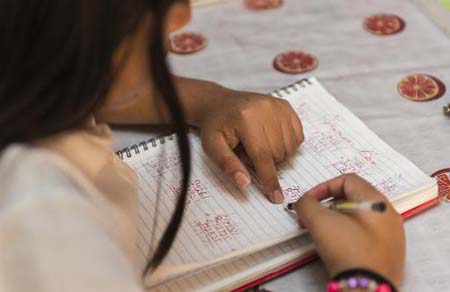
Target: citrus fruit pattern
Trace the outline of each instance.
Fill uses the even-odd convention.
[[[274,9],[279,7],[283,4],[283,0],[245,0],[245,4],[248,9],[253,10],[263,10]]]
[[[369,32],[381,36],[390,35],[398,33],[404,29],[405,23],[402,18],[396,15],[392,14],[387,14],[381,13],[383,14],[375,14],[370,16],[365,19],[364,24],[364,28]]]
[[[439,191],[439,196],[441,200],[446,202],[450,202],[450,169],[444,169],[439,171],[431,176],[437,178]]]
[[[298,74],[310,71],[314,69],[318,66],[318,61],[316,57],[311,54],[300,51],[289,51],[280,54],[276,56],[273,62],[273,66],[278,70],[285,73],[292,74]]]
[[[189,54],[197,52],[206,47],[207,43],[206,38],[200,34],[191,32],[185,32],[172,36],[170,39],[170,49],[173,53],[180,54]]]
[[[429,75],[423,74],[413,74],[407,76],[400,80],[398,84],[398,90],[401,95],[406,98],[415,101],[428,101],[437,98],[441,97],[445,91],[445,87],[442,82],[438,79]]]

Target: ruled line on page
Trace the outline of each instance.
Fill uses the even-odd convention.
[[[325,90],[316,79],[310,78],[307,86],[294,85],[295,90],[287,89],[281,96],[287,99],[302,119],[305,135],[305,141],[294,157],[278,165],[278,175],[286,200],[295,201],[313,186],[344,173],[356,173],[368,180],[391,200],[431,182],[430,178],[381,140],[354,115]],[[281,207],[270,204],[256,185],[252,185],[244,192],[238,190],[204,154],[199,137],[190,134],[192,153],[192,173],[185,215],[182,226],[172,249],[162,266],[171,267],[179,267],[196,263],[210,263],[219,258],[225,257],[265,241],[269,242],[279,238],[289,239],[299,233],[295,219],[291,217]],[[180,184],[180,160],[175,140],[171,141],[167,140],[165,144],[135,156],[127,161],[138,173],[140,189],[139,249],[142,253],[149,249],[152,231],[154,216],[159,216],[155,232],[156,239],[161,237],[173,212]],[[157,215],[154,211],[158,182],[160,185],[160,204]]]

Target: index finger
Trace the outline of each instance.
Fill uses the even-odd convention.
[[[245,135],[242,135],[241,140],[247,154],[255,167],[256,173],[261,182],[263,187],[263,191],[273,203],[279,204],[283,203],[283,195],[279,183],[274,159],[268,142],[262,130],[260,132],[256,131],[250,132]]]

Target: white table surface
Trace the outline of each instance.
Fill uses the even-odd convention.
[[[174,71],[181,75],[215,81],[233,88],[264,92],[283,86],[306,76],[314,75],[339,100],[358,116],[383,139],[429,174],[437,170],[450,167],[450,119],[442,114],[443,105],[450,102],[450,93],[437,100],[425,103],[415,103],[400,97],[396,88],[397,83],[405,74],[420,72],[431,74],[439,78],[450,88],[450,38],[422,13],[420,9],[408,0],[284,0],[285,4],[279,9],[262,12],[253,12],[245,9],[242,0],[228,0],[223,3],[195,8],[193,21],[185,30],[202,32],[209,40],[209,46],[199,53],[186,56],[170,56]],[[405,291],[450,291],[450,204],[443,203],[408,220],[406,224],[407,242],[407,257]],[[327,275],[319,260],[264,285],[264,287],[273,291],[324,291]],[[273,70],[271,63],[277,53],[291,49],[301,49],[315,54],[319,59],[319,67],[308,75],[286,75]],[[406,29],[398,35],[383,37],[372,36],[361,28],[364,17],[377,12],[395,13],[403,17],[407,24]],[[149,133],[141,130],[116,130],[116,150],[148,138]]]

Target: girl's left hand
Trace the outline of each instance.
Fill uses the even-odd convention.
[[[263,190],[272,202],[282,203],[283,197],[277,177],[275,164],[293,154],[304,139],[302,125],[298,116],[287,101],[270,96],[246,92],[234,91],[211,82],[174,76],[174,80],[179,93],[180,103],[185,113],[187,123],[200,129],[202,141],[205,150],[210,156],[238,187],[245,188],[250,182],[250,175],[245,165],[234,151],[238,145],[242,145],[262,184]],[[149,124],[154,125],[171,124],[171,117],[160,95],[156,94],[152,84],[148,84],[130,94],[126,93],[128,89],[123,92],[114,89],[95,114],[97,122],[126,125]]]
[[[202,112],[197,117],[197,124],[201,131],[201,137],[204,149],[208,154],[238,187],[245,188],[250,182],[250,176],[247,168],[234,150],[238,145],[242,145],[247,155],[254,167],[263,187],[263,191],[273,203],[283,203],[283,195],[278,180],[276,170],[276,163],[293,155],[304,139],[301,121],[296,113],[287,101],[270,96],[252,93],[232,91],[223,89],[220,97],[215,96],[209,99],[208,106],[203,108]]]

